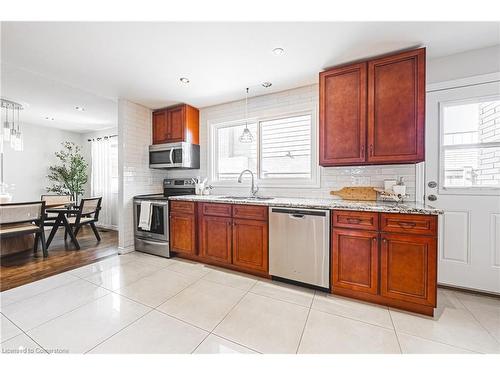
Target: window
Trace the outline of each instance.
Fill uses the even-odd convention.
[[[307,115],[297,116],[265,121],[260,122],[261,159],[260,179],[281,178],[296,178],[311,179],[311,114]]]
[[[215,133],[217,148],[217,155],[216,159],[217,165],[215,180],[221,181],[236,180],[243,169],[248,169],[257,174],[257,144],[255,141],[251,143],[243,143],[239,142],[239,138],[245,127],[244,123],[237,125],[221,127],[216,128]],[[247,125],[255,140],[257,123],[251,123]]]
[[[246,125],[242,122],[221,124],[214,124],[211,128],[212,145],[211,158],[211,182],[226,185],[234,184],[242,170],[249,169],[254,172],[261,185],[276,186],[281,184],[310,185],[316,184],[317,169],[315,156],[314,143],[315,136],[314,127],[314,115],[310,112],[298,114],[268,117],[260,119],[254,119],[247,125],[254,139],[252,143],[243,143],[238,140]],[[244,178],[250,178],[246,174]]]
[[[446,104],[441,108],[442,132],[442,162],[443,168],[442,172],[443,186],[447,188],[500,188],[500,98],[488,99]]]

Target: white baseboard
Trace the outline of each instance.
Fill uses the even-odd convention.
[[[95,225],[99,228],[110,230],[118,231],[118,226],[116,225],[101,224],[97,224]]]
[[[118,254],[122,255],[125,254],[130,253],[134,251],[135,251],[135,249],[134,245],[129,245],[131,246],[123,247],[118,247]]]

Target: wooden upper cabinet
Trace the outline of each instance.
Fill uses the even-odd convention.
[[[368,62],[368,163],[388,163],[419,162],[424,160],[425,93],[425,48],[418,49],[374,60]]]
[[[168,142],[178,142],[183,141],[185,137],[184,132],[184,116],[185,106],[179,106],[181,107],[174,108],[167,111],[169,129],[169,133]]]
[[[176,106],[158,110],[153,113],[153,144],[176,142],[182,142],[182,141],[199,144],[199,110],[186,104]]]
[[[233,219],[233,264],[242,268],[267,272],[268,270],[268,225],[267,221],[240,219]]]
[[[383,296],[402,301],[432,306],[436,306],[437,270],[437,249],[436,238],[427,236],[404,234],[388,234],[382,234],[381,252],[380,293]]]
[[[320,123],[319,127],[320,135],[320,165],[327,166],[355,164],[365,162],[366,134],[366,119],[367,67],[366,62],[353,65],[333,69],[320,73]]]
[[[158,144],[166,142],[167,136],[167,116],[165,111],[160,111],[158,112],[154,112],[152,116],[153,128],[152,127],[153,139],[153,144]]]
[[[376,164],[415,163],[424,160],[425,94],[425,47],[368,61],[331,69],[320,73],[319,152],[320,166]]]
[[[215,261],[230,264],[232,260],[232,219],[227,217],[209,216],[202,215],[200,219],[201,228],[200,239],[200,248],[202,257]]]

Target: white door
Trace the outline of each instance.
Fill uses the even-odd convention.
[[[426,125],[425,203],[444,209],[445,213],[440,217],[439,226],[438,283],[443,284],[496,293],[500,293],[500,82],[496,78],[486,83],[477,82],[452,88],[441,87],[432,91],[432,86],[427,91]]]

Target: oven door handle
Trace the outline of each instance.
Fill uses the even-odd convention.
[[[174,148],[171,148],[170,151],[169,156],[170,160],[170,164],[172,165],[174,164],[173,161],[173,154]]]
[[[159,241],[151,240],[143,238],[137,237],[137,239],[147,244],[152,245],[164,244],[165,243],[169,241]]]

